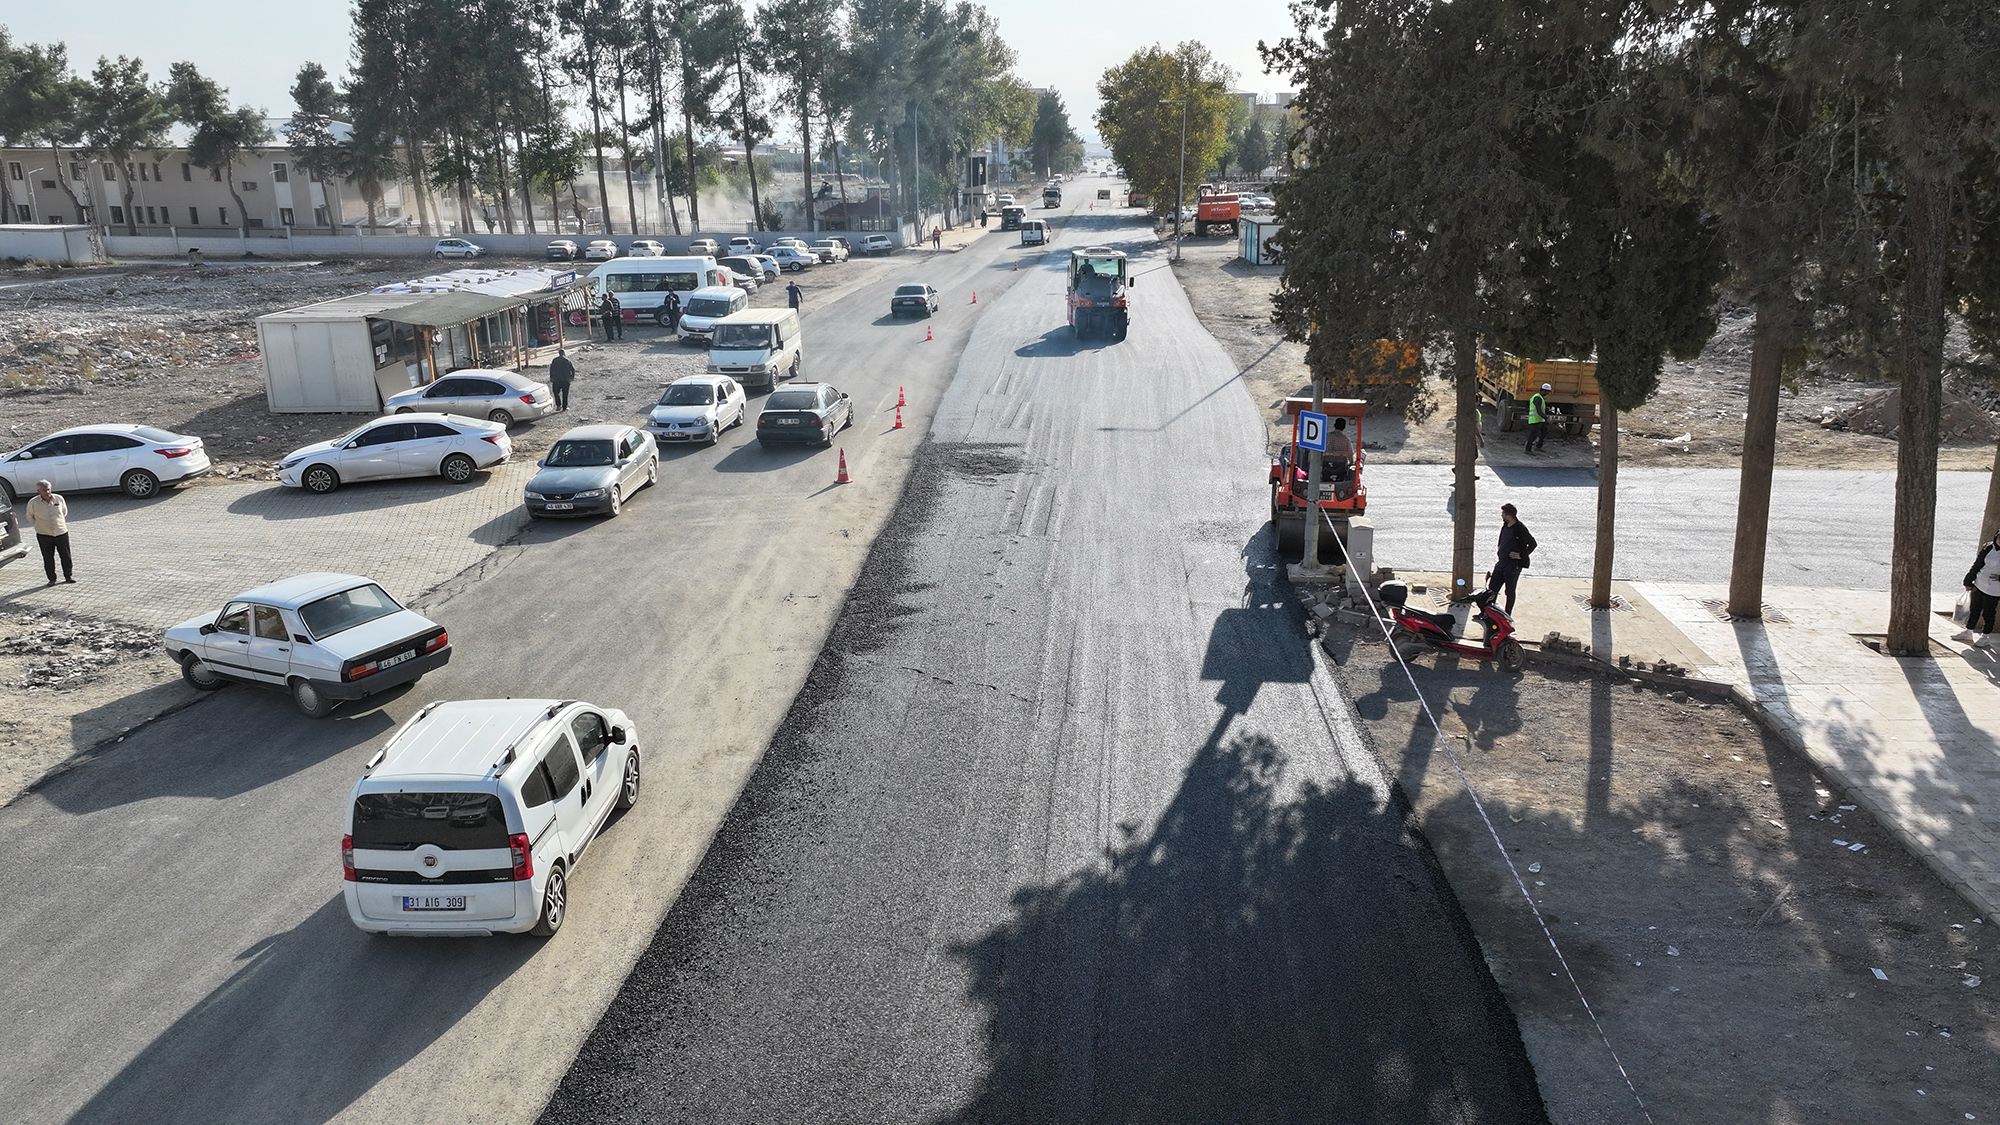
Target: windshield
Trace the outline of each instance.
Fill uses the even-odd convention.
[[[718,298],[702,298],[689,301],[686,308],[686,313],[699,316],[718,317],[729,313],[729,302]]]
[[[615,461],[613,441],[605,440],[590,440],[564,439],[555,443],[544,462],[547,467],[596,467],[612,465]]]
[[[770,347],[771,326],[767,324],[717,324],[713,335],[711,347],[721,349],[766,349]]]
[[[322,598],[307,604],[299,610],[299,617],[315,638],[324,638],[400,611],[401,607],[377,585],[371,583]]]
[[[604,279],[606,289],[611,292],[663,292],[668,291],[687,292],[701,287],[701,277],[692,271],[670,273],[620,273],[608,275]]]
[[[782,391],[771,395],[766,399],[765,410],[816,410],[818,406],[818,395],[813,391]]]
[[[708,405],[714,403],[714,388],[707,384],[675,384],[667,387],[659,399],[657,405],[668,406],[681,406]]]
[[[924,296],[926,293],[926,286],[920,285],[903,285],[898,287],[895,294],[897,296]]]
[[[427,843],[446,850],[499,849],[508,847],[506,818],[496,795],[470,792],[435,792],[427,793],[364,793],[355,799],[352,828],[353,846],[361,850],[409,851]]]

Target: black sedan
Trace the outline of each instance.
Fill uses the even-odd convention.
[[[929,284],[912,284],[899,285],[892,296],[891,307],[892,316],[920,315],[928,317],[936,313],[940,307],[939,292]]]
[[[839,431],[853,423],[853,407],[850,397],[830,385],[809,383],[790,385],[766,398],[757,423],[758,442],[766,447],[781,443],[814,443],[829,446]]]

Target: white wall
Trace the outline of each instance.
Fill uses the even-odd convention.
[[[132,236],[113,234],[102,239],[107,253],[113,258],[134,259],[185,258],[189,250],[198,248],[208,258],[242,257],[247,251],[261,257],[430,257],[436,238],[406,235],[314,236],[278,237],[223,235]],[[496,256],[543,258],[552,235],[493,234],[466,237]],[[649,238],[664,243],[668,255],[684,255],[688,244],[696,235],[608,235],[624,251],[635,238]],[[763,246],[783,237],[796,237],[811,241],[835,233],[857,243],[862,232],[765,231],[751,235]],[[711,238],[726,246],[727,239],[744,231],[703,231],[697,236]],[[580,246],[601,236],[564,236]]]

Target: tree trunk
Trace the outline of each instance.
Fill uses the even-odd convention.
[[[233,169],[225,167],[222,172],[228,192],[236,206],[239,219],[239,231],[247,238],[249,227],[249,216],[234,182],[229,176]]]
[[[633,173],[633,164],[630,137],[627,72],[622,51],[619,57],[618,76],[620,143],[621,155],[624,162],[625,182],[628,205],[628,227],[635,236],[640,230]]]
[[[753,228],[760,231],[766,229],[762,210],[754,159],[754,139],[748,102],[747,84],[741,43],[739,41],[735,55],[735,63],[739,84],[739,107],[743,129],[743,141],[753,207]]]
[[[698,199],[699,185],[695,155],[691,110],[685,100],[688,85],[684,84],[683,99],[684,135],[688,164],[689,187],[690,232],[698,234],[700,230]]]
[[[71,185],[71,179],[63,165],[63,160],[59,146],[51,145],[52,169],[56,174],[59,184],[77,211],[79,222],[84,222],[83,216],[87,206],[77,195]],[[86,178],[85,183],[87,188],[88,182]]]
[[[520,169],[523,198],[524,221],[526,233],[533,235],[538,233],[533,213],[532,180],[526,169],[525,157],[528,150],[524,131],[517,121],[514,130],[517,167]]]
[[[406,134],[405,145],[405,161],[410,177],[410,189],[414,196],[421,235],[427,236],[433,233],[433,224],[430,213],[426,178],[423,166],[421,148],[416,140]]]
[[[1615,552],[1616,502],[1618,463],[1618,411],[1614,406],[1600,398],[1600,435],[1595,546],[1590,604],[1594,608],[1609,609],[1612,604],[1611,586]]]
[[[1989,541],[2000,527],[2000,445],[1996,445],[1994,465],[1989,477],[1989,488],[1981,528],[1981,543]]]
[[[813,153],[810,124],[810,93],[802,80],[800,94],[802,175],[804,192],[805,226],[809,231],[818,232],[813,183]]]
[[[1469,326],[1453,332],[1453,373],[1455,388],[1455,412],[1454,485],[1455,505],[1453,538],[1451,595],[1455,597],[1470,593],[1476,564],[1474,539],[1476,534],[1476,471],[1478,459],[1478,429],[1477,336]]]
[[[1767,296],[1756,303],[1743,443],[1739,476],[1739,495],[1727,612],[1738,618],[1761,618],[1762,596],[1783,357],[1792,340],[1789,318],[1783,319],[1781,300]]]
[[[653,122],[653,142],[656,168],[655,173],[659,199],[666,212],[676,236],[682,235],[677,209],[674,204],[669,175],[670,161],[669,143],[664,128],[664,95],[661,72],[655,55],[649,76],[650,115]]]
[[[588,82],[593,131],[592,137],[600,204],[603,212],[601,221],[602,233],[609,235],[613,233],[610,216],[605,161],[603,148],[601,106],[594,65],[590,69],[590,76]]]
[[[836,177],[842,208],[844,229],[851,229],[851,217],[848,213],[848,198],[845,188],[844,172],[840,153],[841,143],[839,135],[835,127],[834,117],[830,113],[828,131],[831,138],[831,148]]]
[[[1905,228],[1908,247],[1900,346],[1901,392],[1890,586],[1890,610],[1885,649],[1892,655],[1915,656],[1928,654],[1937,472],[1949,217],[1954,183],[1937,158],[1950,149],[1950,139],[1931,126],[1921,136],[1922,151],[1916,159],[1905,158],[1907,185]]]
[[[126,173],[121,179],[121,196],[127,222],[128,234],[135,237],[138,235],[134,202],[136,195],[136,186],[130,173],[132,166],[131,161],[115,158],[122,171]]]

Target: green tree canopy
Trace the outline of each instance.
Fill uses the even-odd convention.
[[[1191,41],[1168,51],[1157,45],[1139,51],[1124,62],[1107,70],[1098,81],[1100,105],[1095,118],[1101,135],[1135,190],[1152,200],[1156,214],[1173,210],[1177,200],[1184,203],[1198,184],[1203,170],[1212,167],[1228,143],[1227,128],[1232,104],[1241,105],[1227,92],[1235,73],[1215,59],[1203,44]],[[1185,105],[1185,151],[1183,156],[1183,101]]]

